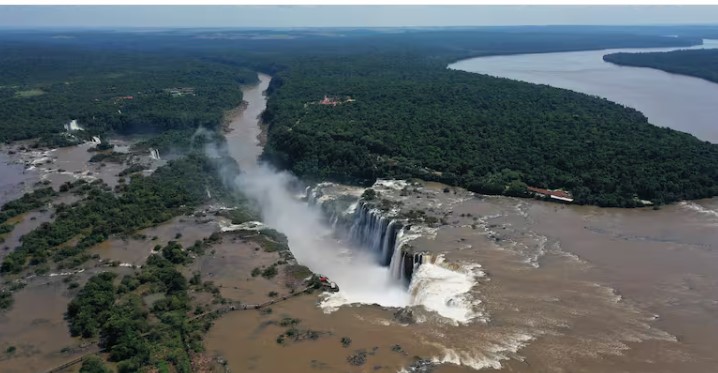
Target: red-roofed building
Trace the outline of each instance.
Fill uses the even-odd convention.
[[[329,105],[336,106],[338,103],[339,102],[334,99],[330,98],[329,97],[325,95],[323,99],[319,102],[322,105]]]

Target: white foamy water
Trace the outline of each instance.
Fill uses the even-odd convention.
[[[390,274],[391,268],[378,266],[375,258],[370,252],[350,248],[332,237],[333,230],[324,223],[324,218],[318,209],[296,198],[289,188],[293,178],[290,174],[276,171],[269,166],[263,165],[246,171],[238,177],[238,184],[245,194],[257,202],[265,224],[287,235],[290,248],[299,263],[307,266],[313,271],[327,276],[339,286],[339,292],[325,294],[320,304],[324,312],[330,313],[343,306],[355,304],[376,304],[386,307],[422,306],[453,324],[470,323],[482,315],[474,309],[478,303],[470,294],[479,277],[483,275],[478,264],[446,264],[441,256],[432,263],[425,263],[417,267],[408,290]],[[406,239],[398,239],[404,243],[425,234],[435,233],[432,229],[419,230],[407,232]],[[396,252],[401,253],[398,246]]]
[[[446,363],[470,367],[476,370],[480,370],[488,368],[497,369],[502,369],[501,361],[510,359],[520,349],[534,338],[527,334],[517,334],[513,336],[504,338],[501,342],[496,342],[478,351],[460,351],[452,349],[445,349],[443,356],[439,357],[435,357],[431,360],[436,363]]]
[[[77,120],[73,120],[71,121],[65,125],[65,129],[68,131],[81,131],[85,129],[83,128],[79,125]]]
[[[219,224],[221,232],[228,232],[242,230],[249,230],[258,231],[264,229],[265,225],[261,222],[255,221],[251,221],[240,224],[233,224],[230,222],[225,221],[221,221],[217,224]]]
[[[443,256],[439,255],[434,263],[425,263],[419,266],[413,275],[409,290],[411,295],[410,305],[422,306],[428,310],[434,312],[455,324],[463,324],[471,322],[482,316],[475,308],[480,302],[474,299],[470,293],[472,289],[477,283],[478,278],[484,275],[479,264],[456,264],[449,266],[443,261]]]
[[[150,154],[149,155],[151,159],[156,160],[161,160],[160,155],[158,149],[150,148],[149,151]]]
[[[699,213],[710,217],[718,219],[718,210],[713,210],[694,202],[687,201],[679,202],[679,206]]]

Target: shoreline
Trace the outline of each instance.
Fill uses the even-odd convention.
[[[243,100],[239,105],[232,109],[228,110],[224,113],[221,125],[222,131],[225,134],[231,133],[233,130],[231,127],[231,123],[238,117],[242,115],[246,110],[249,104],[247,101]]]
[[[703,38],[701,44],[689,46],[620,48],[594,49],[575,51],[491,55],[462,58],[446,65],[446,69],[539,85],[546,85],[554,88],[567,90],[590,96],[595,96],[638,111],[645,117],[650,125],[657,127],[667,127],[676,131],[688,133],[702,141],[718,144],[718,133],[714,129],[712,118],[716,115],[704,108],[714,106],[712,101],[705,99],[715,96],[717,83],[698,77],[642,66],[621,65],[604,60],[604,56],[616,53],[638,53],[669,52],[681,50],[709,50],[718,48],[718,39]],[[555,68],[557,62],[570,57],[574,62],[572,67]],[[645,81],[651,81],[653,85],[646,85]],[[590,73],[577,74],[582,71]]]

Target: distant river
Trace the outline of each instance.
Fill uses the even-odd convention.
[[[618,52],[647,52],[685,49],[718,48],[718,40],[704,40],[704,45],[687,48],[610,49],[606,50],[497,56],[473,58],[459,61],[449,65],[450,69],[479,73],[557,87],[606,98],[610,100],[641,111],[652,124],[690,133],[702,140],[718,143],[718,85],[702,79],[669,73],[649,68],[619,66],[603,61],[602,57],[607,54]]]

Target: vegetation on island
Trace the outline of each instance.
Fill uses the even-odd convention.
[[[191,319],[193,308],[190,292],[211,291],[216,302],[221,301],[211,284],[201,282],[197,274],[189,282],[179,270],[181,266],[191,261],[187,251],[174,241],[160,250],[162,254],[152,254],[140,270],[119,280],[114,273],[104,272],[92,277],[68,306],[66,316],[72,335],[84,338],[98,338],[104,351],[109,352],[109,360],[117,363],[118,373],[159,370],[190,373],[192,354],[203,351],[202,336],[211,324],[211,319],[195,321]],[[83,369],[92,372],[101,372],[102,362],[98,360],[83,365]],[[159,294],[160,298],[149,304],[144,297],[151,294]],[[194,314],[203,313],[202,305],[196,305]]]
[[[82,365],[80,369],[80,373],[113,373],[110,369],[106,367],[102,359],[96,356],[91,356],[83,360]]]
[[[241,84],[256,82],[256,73],[240,67],[210,62],[167,52],[160,54],[123,52],[97,48],[63,47],[46,43],[35,45],[0,40],[0,68],[3,72],[0,82],[0,142],[40,137],[42,146],[64,146],[77,144],[75,139],[62,133],[66,131],[65,125],[74,119],[85,132],[130,134],[188,130],[193,131],[198,127],[215,128],[220,125],[225,111],[237,106],[242,101]],[[16,94],[30,89],[41,89],[44,94],[28,96]]]
[[[192,212],[195,207],[209,199],[208,192],[217,199],[234,198],[224,185],[217,170],[217,165],[202,155],[191,154],[159,168],[148,178],[136,174],[128,184],[120,185],[117,194],[104,188],[102,184],[93,184],[86,192],[86,198],[71,205],[57,205],[55,221],[48,223],[43,223],[40,227],[24,236],[21,245],[3,259],[0,271],[6,273],[18,273],[30,265],[42,265],[50,261],[60,263],[71,257],[79,260],[67,263],[68,267],[76,265],[89,258],[84,253],[86,249],[108,239],[111,234],[129,234],[136,230],[153,226],[178,215]]]
[[[44,187],[25,194],[18,199],[5,203],[0,209],[0,234],[6,233],[12,230],[10,225],[5,224],[9,219],[45,205],[53,198],[59,195],[50,187]]]
[[[698,49],[696,50],[679,50],[667,52],[616,53],[609,54],[602,57],[605,61],[620,65],[640,67],[647,67],[662,70],[671,73],[686,75],[701,78],[713,82],[718,83],[718,49]]]

